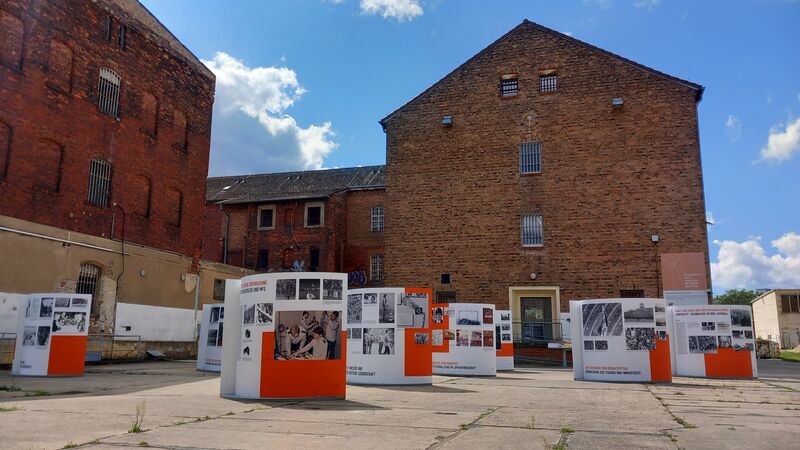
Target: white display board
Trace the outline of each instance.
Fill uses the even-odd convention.
[[[221,372],[221,364],[223,343],[224,321],[224,306],[217,304],[207,304],[203,305],[198,342],[197,367],[198,370],[217,372]]]
[[[570,301],[574,379],[579,380],[612,381],[671,381],[671,374],[665,303],[663,299],[617,299]]]
[[[442,375],[483,376],[496,376],[497,362],[495,340],[494,313],[495,305],[476,303],[439,303],[433,305],[432,313],[433,373]],[[442,318],[440,323],[438,317]]]
[[[503,371],[514,370],[513,334],[512,327],[512,319],[511,310],[495,310],[494,316],[495,328],[495,343],[497,362],[497,371]]]
[[[715,377],[722,378],[753,378],[758,377],[752,316],[752,308],[748,305],[697,305],[693,306],[674,306],[668,308],[668,313],[671,341],[671,352],[673,363],[673,374],[679,376]]]
[[[83,374],[91,307],[91,295],[60,293],[45,293],[20,296],[16,345],[12,371],[13,375],[40,376],[66,376]]]
[[[343,398],[345,394],[345,360],[346,352],[344,300],[347,294],[347,274],[335,273],[321,273],[289,272],[253,275],[241,278],[238,293],[226,288],[225,310],[228,318],[224,324],[225,347],[238,346],[238,354],[235,361],[223,350],[221,390],[222,395],[245,398]]]
[[[430,336],[430,290],[397,288],[350,289],[347,299],[347,332],[348,342],[347,365],[347,383],[352,384],[432,384],[432,362]]]

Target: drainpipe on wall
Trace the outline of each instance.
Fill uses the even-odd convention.
[[[200,274],[201,270],[198,266],[198,271],[196,275],[196,281],[194,301],[194,331],[193,333],[194,337],[193,341],[195,345],[197,345],[198,339],[198,318],[199,298],[200,294],[201,278]]]
[[[223,245],[223,263],[228,265],[228,245],[229,223],[230,219],[229,214],[224,211],[222,203],[220,203],[219,206],[220,212],[223,213],[224,217]]]

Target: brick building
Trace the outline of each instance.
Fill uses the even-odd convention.
[[[218,177],[208,178],[203,258],[209,260],[263,272],[298,270],[352,273],[350,286],[381,285],[383,277],[383,213],[385,166],[370,166],[354,168]]]
[[[697,112],[703,89],[700,85],[673,77],[526,20],[397,110],[380,121],[387,136],[386,227],[386,283],[393,286],[416,285],[432,287],[440,299],[494,303],[503,307],[510,306],[521,323],[557,321],[560,312],[568,311],[568,300],[587,298],[661,296],[660,255],[696,251],[705,255],[706,275],[710,287],[706,222]]]
[[[201,263],[202,225],[215,76],[136,0],[57,1],[37,2],[4,0],[0,6],[0,199],[0,292],[60,291],[94,293],[90,332],[127,333],[148,338],[192,341],[194,307],[199,298],[197,284]],[[183,331],[163,329],[186,322]],[[168,308],[154,311],[147,307]]]

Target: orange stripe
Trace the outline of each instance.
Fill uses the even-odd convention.
[[[656,349],[649,352],[651,381],[656,382],[671,382],[672,380],[671,360],[669,340],[665,340],[656,339]]]
[[[496,356],[499,357],[513,357],[514,355],[513,343],[501,343],[501,349],[497,350]]]
[[[752,358],[750,350],[743,350],[737,351],[732,348],[718,348],[717,354],[708,353],[704,354],[706,377],[734,378],[753,378],[752,362]]]
[[[432,376],[432,348],[430,336],[427,344],[415,344],[415,333],[423,332],[430,333],[430,330],[426,328],[408,328],[404,330],[405,334],[404,342],[405,346],[405,372],[405,376]]]
[[[275,332],[263,332],[262,337],[261,371],[260,378],[260,397],[265,398],[344,398],[346,394],[346,332],[342,331],[341,336],[341,358],[337,360],[274,360]]]
[[[87,343],[87,336],[75,335],[62,336],[56,335],[51,337],[50,353],[49,357],[47,374],[52,376],[57,375],[82,375],[84,372]]]

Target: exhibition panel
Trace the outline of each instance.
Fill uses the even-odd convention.
[[[673,375],[680,376],[715,377],[720,378],[754,378],[758,377],[757,370],[752,313],[751,307],[746,305],[698,305],[696,306],[676,306],[668,308],[668,313],[671,341],[671,351],[673,363]]]
[[[19,296],[19,311],[15,354],[12,367],[12,374],[27,376],[71,376],[83,374],[86,354],[89,315],[91,310],[91,295],[80,294],[46,293]]]
[[[241,279],[238,292],[226,286],[225,309],[229,319],[225,322],[226,350],[232,345],[239,349],[234,361],[229,351],[223,350],[221,390],[222,395],[244,398],[278,399],[283,398],[345,398],[345,365],[346,345],[344,309],[344,299],[347,294],[347,274],[288,272],[247,276]]]
[[[433,353],[433,373],[445,375],[479,375],[492,376],[496,375],[497,353],[495,342],[495,329],[494,324],[495,304],[467,303],[436,303],[432,305],[431,342]]]
[[[223,338],[224,306],[211,304],[207,304],[203,306],[201,318],[198,346],[197,363],[197,369],[205,371],[220,372],[221,368],[221,363],[223,343]]]
[[[514,370],[514,354],[512,330],[512,325],[511,310],[495,310],[494,316],[495,326],[495,341],[497,364],[497,371]]]
[[[432,353],[430,339],[430,306],[431,290],[418,288],[374,288],[348,290],[346,319],[348,344],[347,363],[347,382],[351,384],[432,384]]]
[[[663,299],[600,299],[577,301],[570,301],[574,379],[579,380],[610,381],[648,381],[669,382],[672,378],[670,363],[669,336],[667,330],[665,303]]]

